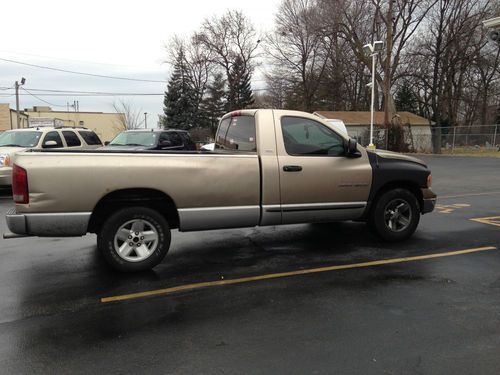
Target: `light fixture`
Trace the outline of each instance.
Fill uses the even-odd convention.
[[[373,48],[371,44],[367,44],[363,46],[363,50],[366,55],[370,55],[371,54],[373,50],[371,49]]]
[[[375,41],[373,45],[373,51],[376,52],[380,52],[384,47],[384,42],[382,41]]]

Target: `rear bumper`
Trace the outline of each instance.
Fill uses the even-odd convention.
[[[422,191],[423,203],[421,210],[422,214],[428,213],[433,211],[435,207],[437,199],[437,195],[429,188],[424,188],[420,190]]]
[[[12,168],[10,167],[0,167],[0,186],[11,186],[12,184]]]
[[[90,212],[56,213],[17,214],[14,209],[7,213],[6,218],[7,226],[12,233],[21,236],[59,237],[82,236],[86,234],[91,214]],[[7,234],[3,238],[12,238],[12,235]]]

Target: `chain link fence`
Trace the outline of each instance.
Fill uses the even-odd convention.
[[[433,128],[434,133],[433,138],[437,145],[441,147],[441,152],[451,153],[455,153],[471,151],[488,150],[499,150],[500,134],[498,135],[499,125],[478,125],[474,126],[464,126]]]
[[[439,149],[441,153],[453,153],[488,152],[500,150],[500,125],[481,125],[467,126],[445,127],[412,127],[405,125],[403,127],[404,131],[403,142],[407,152],[428,153],[432,153]],[[388,149],[388,138],[386,129],[378,128],[374,130],[373,142],[377,148]],[[369,143],[369,128],[361,130],[350,132],[350,135],[357,139],[359,143],[366,147]]]

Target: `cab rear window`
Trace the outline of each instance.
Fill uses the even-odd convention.
[[[215,149],[221,149],[244,152],[256,152],[256,139],[255,116],[237,116],[235,117],[230,117],[223,120],[220,125],[216,136]]]

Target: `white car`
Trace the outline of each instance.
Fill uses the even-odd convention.
[[[93,131],[86,128],[78,127],[34,127],[30,128],[17,129],[6,131],[0,134],[0,186],[10,186],[12,183],[12,162],[15,153],[29,149],[50,149],[55,148],[78,149],[94,149],[102,146],[102,143],[98,136]]]
[[[328,119],[327,122],[331,124],[337,129],[341,131],[345,134],[348,135],[348,132],[344,122],[342,120],[338,119]]]
[[[202,146],[201,147],[200,149],[204,151],[214,151],[215,147],[215,143],[208,143],[210,144],[206,144]]]

